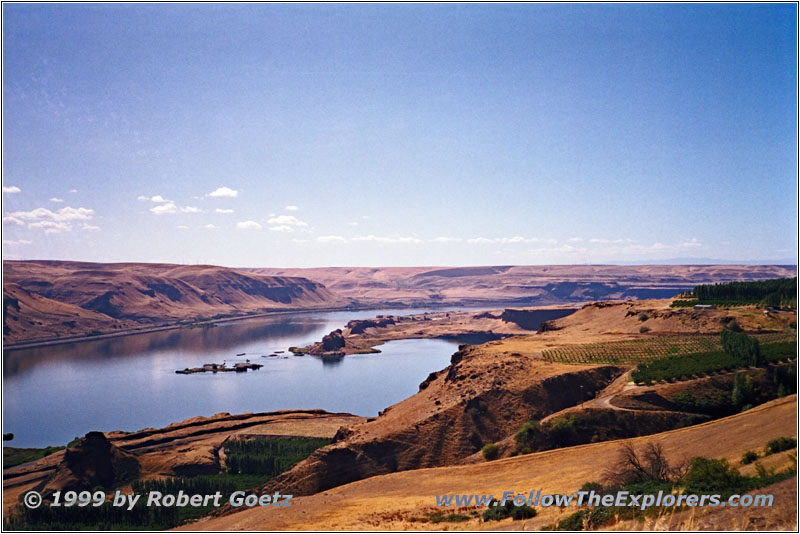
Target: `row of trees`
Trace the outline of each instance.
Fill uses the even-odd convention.
[[[289,469],[298,462],[306,458],[317,449],[330,443],[330,440],[322,438],[283,438],[277,439],[257,438],[255,439],[233,439],[225,442],[224,447],[226,457],[225,461],[229,474],[241,474],[264,475],[273,477]]]
[[[702,302],[722,302],[746,304],[756,304],[761,303],[767,306],[796,306],[797,284],[797,277],[792,278],[745,282],[735,282],[701,285],[695,287],[692,292],[693,297]]]

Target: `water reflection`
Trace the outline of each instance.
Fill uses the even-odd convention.
[[[215,328],[174,330],[72,344],[4,352],[3,409],[3,433],[14,432],[14,445],[22,447],[62,444],[91,430],[131,430],[162,426],[194,416],[284,409],[317,408],[374,416],[380,410],[414,393],[429,372],[445,368],[457,343],[443,340],[403,340],[382,345],[380,354],[354,355],[327,361],[311,356],[262,357],[293,345],[302,346],[321,339],[322,335],[354,319],[399,311],[374,311],[313,313],[257,318],[223,324]],[[244,373],[177,375],[174,370],[225,360],[230,364],[247,359],[265,365],[261,370]],[[406,310],[402,313],[417,313],[424,310]]]

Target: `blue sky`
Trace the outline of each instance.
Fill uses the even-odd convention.
[[[3,258],[212,263],[231,266],[448,265],[651,262],[674,258],[705,258],[758,261],[797,257],[796,6],[792,4],[647,4],[369,5],[3,4]]]

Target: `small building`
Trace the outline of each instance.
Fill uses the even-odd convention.
[[[705,304],[697,304],[693,306],[694,311],[695,310],[708,310],[717,308],[713,305]]]

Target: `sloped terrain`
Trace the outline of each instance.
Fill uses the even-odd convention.
[[[410,305],[435,302],[446,304],[479,305],[500,302],[518,305],[539,305],[600,300],[635,298],[668,298],[699,284],[741,280],[755,280],[797,276],[793,266],[742,266],[728,265],[706,266],[677,266],[667,265],[633,266],[596,265],[584,266],[552,266],[429,267],[386,267],[378,268],[354,267],[291,269],[267,268],[247,269],[252,272],[280,276],[302,276],[321,283],[336,293],[363,303],[378,303],[400,305]]]
[[[20,340],[84,334],[93,330],[110,330],[170,321],[246,314],[269,310],[326,307],[346,304],[346,300],[337,297],[321,284],[297,277],[281,277],[262,275],[213,266],[181,266],[165,264],[104,264],[46,261],[6,261],[4,265],[4,342],[11,342]]]
[[[621,442],[611,441],[547,451],[474,465],[443,467],[388,474],[374,477],[309,496],[292,499],[292,506],[281,508],[256,507],[228,515],[199,521],[181,528],[191,530],[317,530],[323,525],[327,530],[427,530],[441,526],[412,520],[431,512],[448,511],[436,507],[435,496],[441,494],[487,494],[502,495],[503,491],[527,492],[540,489],[543,493],[573,493],[586,482],[598,480],[604,468],[616,460]],[[670,462],[675,463],[700,455],[715,458],[725,458],[736,464],[744,451],[762,449],[767,441],[782,436],[795,435],[796,394],[726,418],[690,427],[628,440],[638,448],[650,442],[660,444]],[[539,514],[531,520],[481,523],[476,520],[447,525],[449,529],[466,530],[508,528],[538,529],[574,512],[574,507],[538,508]],[[786,492],[777,504],[783,508],[796,506],[796,492]],[[764,510],[751,508],[743,513],[761,516]],[[796,528],[787,524],[782,528]]]

